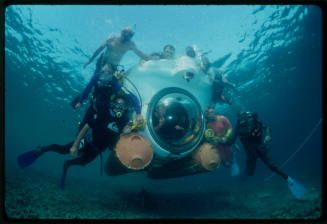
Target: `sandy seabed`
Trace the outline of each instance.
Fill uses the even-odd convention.
[[[233,219],[319,219],[321,215],[321,187],[313,182],[306,184],[308,191],[303,201],[296,200],[285,186],[269,183],[252,184],[242,187],[242,191],[236,186],[225,189],[206,190],[200,189],[194,193],[162,193],[147,191],[142,193],[117,190],[107,190],[103,183],[88,182],[80,179],[70,179],[64,191],[59,190],[59,177],[55,177],[36,172],[28,172],[21,170],[11,170],[5,172],[11,174],[5,176],[5,213],[8,219],[107,219]]]

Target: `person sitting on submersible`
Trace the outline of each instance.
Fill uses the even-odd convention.
[[[63,191],[68,168],[73,165],[78,165],[83,166],[94,160],[98,155],[102,156],[101,152],[103,152],[107,147],[113,149],[121,133],[129,133],[133,129],[129,123],[129,119],[127,111],[127,107],[126,96],[122,94],[116,94],[115,98],[111,100],[107,107],[101,107],[96,110],[92,107],[89,108],[85,116],[85,122],[78,135],[75,141],[64,145],[52,144],[47,146],[39,147],[37,149],[26,152],[18,157],[18,164],[22,169],[30,165],[38,158],[46,152],[50,151],[62,154],[71,154],[78,157],[73,159],[68,160],[64,163],[60,186]],[[85,135],[89,129],[92,129],[92,135],[89,137]]]
[[[175,56],[175,47],[173,45],[169,44],[168,44],[164,46],[163,49],[163,50],[160,55],[160,59],[173,59]]]
[[[169,44],[165,45],[162,52],[155,52],[151,53],[149,57],[147,59],[141,58],[139,62],[139,65],[142,65],[146,62],[144,61],[152,60],[169,59],[169,60],[174,59],[175,53],[175,47]]]
[[[238,114],[238,118],[236,126],[229,137],[220,137],[216,140],[222,144],[233,144],[236,140],[237,136],[239,136],[246,154],[246,167],[241,176],[243,180],[246,180],[248,176],[253,176],[255,171],[257,158],[260,158],[269,168],[271,170],[281,176],[285,180],[286,180],[290,189],[294,195],[297,199],[301,199],[306,191],[306,189],[299,183],[285,173],[273,163],[271,159],[268,155],[270,148],[268,144],[271,140],[271,130],[269,126],[268,126],[258,119],[257,113],[255,113],[240,111]],[[267,133],[264,136],[264,130]]]

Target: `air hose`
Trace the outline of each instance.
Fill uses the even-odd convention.
[[[131,80],[124,75],[124,77],[133,87],[136,91],[137,92],[140,103],[140,107],[142,110],[142,100],[139,92],[137,88]]]
[[[124,74],[122,73],[126,70],[124,70],[124,66],[122,65],[118,65],[122,67],[122,68],[119,73],[118,75],[119,75],[128,81],[133,87],[136,91],[140,102],[140,107],[142,111],[142,100],[139,92],[137,88],[133,82]]]

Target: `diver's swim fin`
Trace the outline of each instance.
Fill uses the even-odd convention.
[[[299,182],[288,176],[287,182],[288,186],[292,193],[295,197],[296,198],[299,200],[301,200],[306,192],[307,192],[306,188],[299,183]]]
[[[31,165],[38,157],[36,154],[36,152],[39,150],[31,150],[29,151],[24,153],[18,156],[17,161],[18,164],[20,168],[25,168]]]
[[[234,155],[233,161],[231,167],[231,176],[236,176],[240,174],[239,165],[238,167],[237,161]]]

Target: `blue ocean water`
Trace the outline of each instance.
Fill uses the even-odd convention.
[[[165,44],[173,44],[176,49],[176,57],[184,55],[185,47],[194,44],[203,52],[211,50],[208,56],[211,61],[221,59],[220,69],[238,88],[238,94],[232,94],[233,106],[217,105],[215,110],[228,117],[234,125],[237,111],[242,108],[258,112],[261,119],[272,127],[271,157],[279,166],[296,151],[322,117],[322,14],[319,7],[308,5],[249,5],[217,6],[213,5],[187,6],[108,6],[10,5],[5,12],[5,156],[6,178],[12,175],[13,170],[17,169],[16,159],[18,155],[39,145],[64,144],[73,140],[77,133],[77,124],[85,113],[85,108],[78,112],[72,110],[69,103],[85,86],[93,73],[94,64],[83,70],[83,65],[102,42],[112,33],[119,33],[124,26],[129,25],[135,27],[136,33],[133,38],[138,48],[147,53],[160,51]],[[100,176],[98,158],[86,167],[72,167],[68,176],[88,181],[110,182],[114,185],[135,191],[145,185],[151,190],[160,189],[164,192],[191,192],[197,189],[207,190],[217,186],[226,187],[236,185],[235,179],[231,179],[223,168],[204,175],[152,182],[140,174],[115,177]],[[316,183],[318,190],[321,183],[321,153],[322,145],[321,126],[320,125],[303,147],[283,169],[292,176],[302,182]],[[23,171],[26,176],[38,172],[59,179],[63,163],[68,157],[49,152],[36,162],[32,168]],[[270,172],[262,163],[258,162],[255,176],[251,181],[259,186]],[[138,63],[138,57],[129,51],[120,63],[127,69]],[[242,170],[245,164],[245,153],[240,152],[237,157]],[[270,182],[281,182],[275,176]],[[73,185],[68,179],[67,184]]]

